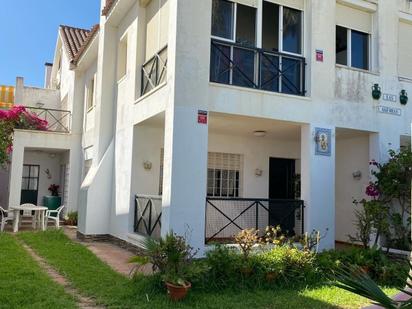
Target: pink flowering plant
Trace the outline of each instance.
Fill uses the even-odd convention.
[[[48,122],[40,118],[34,113],[29,112],[24,106],[15,105],[14,107],[8,110],[0,110],[0,166],[3,166],[9,162],[9,157],[12,151],[13,139],[13,133],[14,129],[38,130],[45,131],[47,130]]]
[[[365,247],[369,246],[370,236],[374,231],[375,235],[374,245],[377,245],[379,237],[383,236],[386,242],[386,246],[404,250],[410,250],[411,246],[410,232],[411,216],[410,208],[411,202],[412,157],[412,153],[410,148],[403,148],[398,152],[391,150],[389,152],[389,160],[382,164],[373,160],[369,162],[375,181],[369,183],[365,190],[366,198],[359,201],[354,201],[355,205],[362,207],[356,210],[356,218],[357,234],[349,237],[353,240],[361,241]]]

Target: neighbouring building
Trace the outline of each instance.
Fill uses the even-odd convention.
[[[47,167],[55,179],[49,180],[64,186],[64,200],[70,210],[79,210],[79,233],[87,236],[110,235],[138,246],[146,236],[158,237],[172,230],[187,237],[192,246],[203,250],[210,241],[231,239],[241,228],[260,228],[280,224],[285,231],[295,235],[319,229],[323,236],[321,248],[333,248],[336,241],[348,241],[347,235],[354,233],[354,199],[361,199],[370,180],[369,160],[386,161],[389,150],[409,146],[412,115],[411,102],[407,103],[407,94],[412,92],[412,7],[410,1],[362,0],[103,0],[100,24],[89,31],[65,26],[60,27],[54,62],[46,72],[46,89],[32,89],[16,83],[15,101],[31,106],[42,103],[41,108],[68,111],[71,115],[66,132],[16,132],[10,175],[9,205],[20,203],[27,177],[31,178],[32,165],[38,165],[41,177]]]

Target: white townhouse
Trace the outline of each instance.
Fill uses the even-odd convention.
[[[51,89],[59,90],[61,109],[71,111],[71,129],[59,139],[69,139],[67,146],[54,147],[56,133],[16,132],[16,145],[12,160],[9,205],[19,203],[25,153],[35,148],[63,149],[69,153],[70,164],[67,197],[69,208],[79,210],[79,233],[83,236],[110,236],[138,245],[145,236],[157,237],[171,230],[187,237],[191,245],[202,250],[212,241],[226,241],[243,228],[263,228],[269,225],[279,225],[291,235],[320,230],[323,236],[321,248],[333,248],[337,241],[348,241],[347,235],[354,233],[354,199],[361,199],[370,180],[369,160],[386,161],[389,149],[397,150],[410,144],[412,102],[407,102],[408,93],[412,92],[412,3],[404,0],[102,0],[102,14],[99,26],[90,31],[61,26],[49,83]],[[33,145],[37,133],[43,144]],[[30,136],[18,142],[21,134]]]

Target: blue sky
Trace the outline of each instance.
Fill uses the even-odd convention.
[[[54,50],[56,43],[58,30],[58,26],[61,24],[89,29],[99,21],[100,9],[100,0],[0,0],[0,85],[15,85],[15,80],[16,76],[21,76],[25,78],[25,84],[33,86],[43,86],[44,76],[44,63],[53,61]]]

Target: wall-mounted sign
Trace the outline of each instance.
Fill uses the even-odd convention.
[[[203,110],[198,110],[198,117],[197,117],[199,125],[200,124],[207,124],[208,120],[208,112]]]
[[[321,62],[325,61],[324,60],[324,54],[323,50],[316,50],[316,61]]]
[[[330,129],[319,128],[315,128],[315,140],[316,144],[315,153],[316,155],[331,156],[331,139],[332,133]]]
[[[382,98],[385,101],[393,102],[396,103],[397,101],[397,96],[392,94],[383,93]]]
[[[378,112],[386,114],[394,115],[399,116],[403,115],[401,109],[397,108],[390,107],[386,106],[378,106]]]

